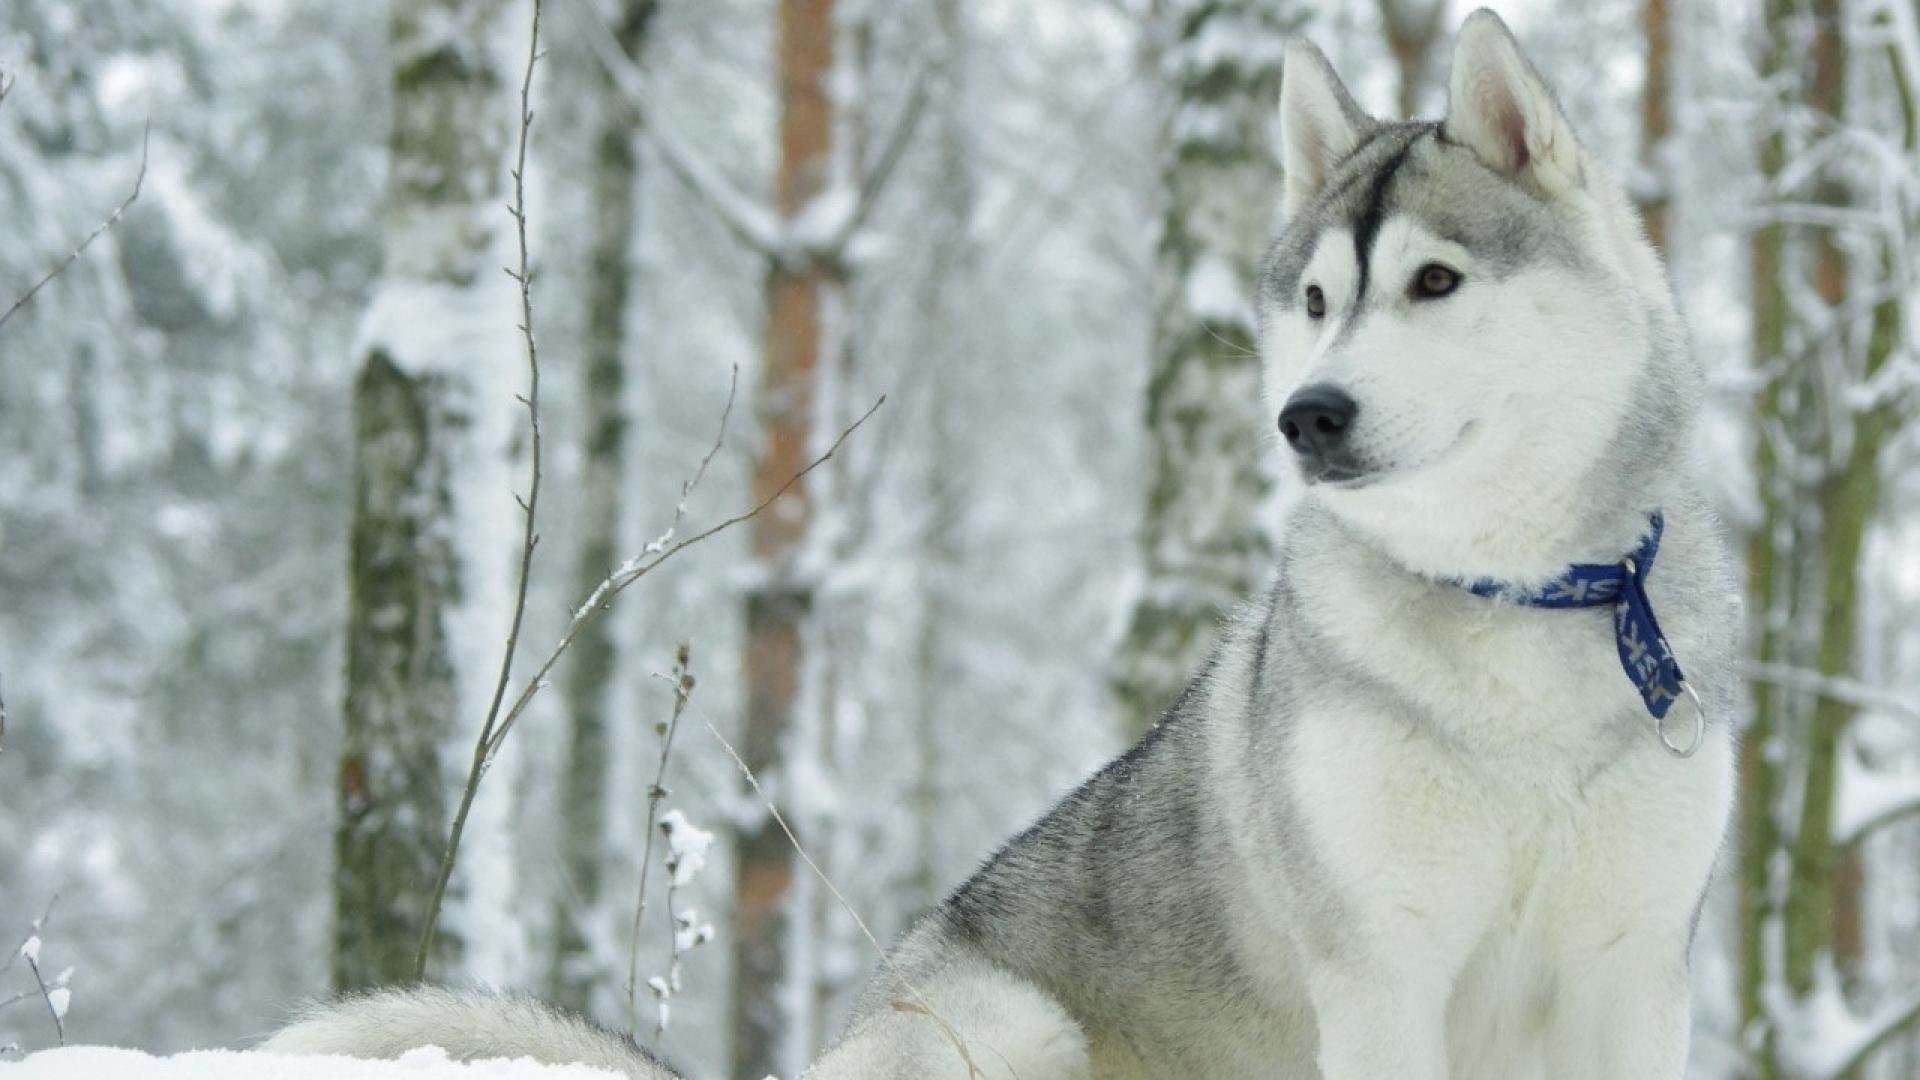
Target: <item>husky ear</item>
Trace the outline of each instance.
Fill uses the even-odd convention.
[[[1285,188],[1284,213],[1290,218],[1324,187],[1334,165],[1358,144],[1362,131],[1372,122],[1357,106],[1323,54],[1312,44],[1298,39],[1289,45],[1284,58],[1280,103]]]
[[[1448,138],[1469,148],[1485,166],[1551,195],[1571,190],[1582,184],[1579,146],[1550,89],[1523,54],[1508,28],[1494,12],[1483,8],[1470,15],[1457,36],[1450,81],[1449,110],[1442,129]]]

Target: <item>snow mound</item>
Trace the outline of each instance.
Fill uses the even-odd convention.
[[[158,1058],[138,1051],[108,1047],[76,1046],[38,1052],[18,1061],[0,1061],[0,1078],[7,1080],[606,1080],[619,1074],[580,1065],[543,1065],[528,1059],[455,1062],[436,1046],[411,1051],[396,1060],[374,1061],[332,1056],[293,1056],[219,1050],[199,1051]]]

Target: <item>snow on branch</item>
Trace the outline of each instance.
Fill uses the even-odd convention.
[[[889,185],[925,114],[934,65],[922,64],[910,78],[907,99],[881,144],[876,161],[856,190],[828,188],[788,221],[732,184],[719,169],[671,130],[651,107],[657,96],[641,68],[621,49],[611,29],[586,0],[574,4],[590,49],[627,101],[641,135],[682,183],[709,207],[740,243],[771,259],[790,265],[842,263]]]
[[[691,827],[678,809],[670,813],[666,822],[659,821],[659,806],[669,793],[664,782],[679,724],[695,685],[690,662],[690,643],[682,642],[676,650],[673,674],[655,676],[671,683],[674,699],[668,719],[654,723],[654,732],[661,742],[654,779],[647,791],[647,819],[630,943],[629,968],[625,990],[629,1008],[629,1032],[638,1039],[638,971],[640,943],[656,830],[670,842],[667,857],[670,956],[668,973],[647,981],[657,1000],[656,1040],[664,1033],[669,1023],[671,997],[680,990],[681,956],[712,937],[710,926],[694,930],[690,911],[686,915],[688,931],[683,939],[681,914],[675,911],[675,893],[698,868],[694,860],[704,866],[704,844],[691,858],[687,845],[696,833],[710,842],[713,834]],[[704,460],[696,478],[706,470]]]
[[[70,981],[74,970],[71,966],[63,970],[49,982],[41,969],[42,934],[58,898],[57,894],[51,898],[41,916],[32,922],[27,933],[0,969],[0,976],[9,971],[20,961],[24,960],[32,976],[34,988],[0,999],[0,1009],[37,997],[44,1004],[54,1026],[58,1045],[65,1045],[64,1020],[71,1002]]]
[[[1920,723],[1920,703],[1852,678],[1830,676],[1814,670],[1779,664],[1750,663],[1746,666],[1749,677],[1784,688],[1826,697],[1864,710],[1885,712],[1911,722]]]

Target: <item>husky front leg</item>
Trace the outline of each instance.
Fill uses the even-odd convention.
[[[1670,934],[1627,936],[1587,962],[1565,965],[1557,991],[1555,1021],[1548,1042],[1546,1075],[1567,1080],[1678,1080],[1684,1075],[1690,1036],[1690,1004],[1683,942]]]
[[[1477,778],[1447,752],[1397,720],[1350,702],[1301,716],[1289,772],[1303,827],[1293,842],[1303,845],[1292,872],[1295,896],[1321,899],[1300,905],[1298,939],[1319,1031],[1319,1059],[1323,1080],[1444,1080],[1448,1075],[1446,1012],[1456,982],[1498,908],[1509,861]]]
[[[1581,857],[1564,865],[1554,877],[1548,916],[1556,994],[1547,1043],[1548,1075],[1583,1080],[1676,1080],[1684,1074],[1690,1031],[1688,953],[1723,832],[1733,789],[1732,746],[1725,731],[1714,731],[1695,756],[1681,761],[1652,748],[1612,769],[1589,786],[1589,811],[1576,848]]]
[[[1327,963],[1310,970],[1308,981],[1319,1029],[1319,1069],[1323,1080],[1445,1080],[1447,1075],[1444,1017],[1447,998],[1446,989],[1405,979],[1407,973],[1360,965]]]

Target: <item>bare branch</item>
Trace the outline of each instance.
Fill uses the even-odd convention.
[[[1900,822],[1920,815],[1920,792],[1916,792],[1909,798],[1880,807],[1875,813],[1856,822],[1847,824],[1843,834],[1836,826],[1834,841],[1844,846],[1856,846],[1877,833]]]
[[[573,621],[559,642],[526,685],[500,725],[489,753],[496,752],[510,730],[533,697],[547,685],[546,676],[587,625],[608,607],[613,598],[681,552],[756,517],[803,479],[833,457],[848,438],[868,421],[888,399],[883,395],[863,414],[839,434],[829,448],[788,479],[775,491],[750,508],[683,540],[674,543],[648,558],[645,554],[630,560],[601,582],[575,612]]]
[[[860,233],[892,178],[924,115],[928,103],[931,65],[923,65],[912,78],[907,100],[900,115],[883,142],[881,151],[873,167],[864,179],[853,210],[823,250],[815,254],[834,261],[842,258],[847,247]]]
[[[531,434],[529,488],[525,499],[518,499],[525,519],[514,606],[494,692],[475,748],[472,765],[452,827],[426,913],[425,923],[415,959],[415,979],[424,977],[440,913],[470,808],[490,754],[489,748],[509,682],[525,614],[530,572],[537,544],[537,508],[542,476],[540,413],[539,408],[540,375],[531,294],[524,177],[532,122],[531,91],[535,68],[540,57],[539,46],[542,0],[533,0],[528,50],[519,96],[518,139],[513,175],[514,195],[509,211],[516,224],[518,269],[507,271],[519,285],[521,308],[520,330],[524,339],[529,372],[529,389],[520,400],[527,410]]]
[[[32,922],[29,930],[16,946],[4,965],[0,965],[0,974],[7,972],[22,958],[26,961],[35,981],[36,992],[15,995],[0,1003],[0,1008],[36,995],[44,1002],[53,1021],[59,1045],[64,1046],[64,1001],[57,1005],[53,996],[57,993],[65,995],[64,976],[53,987],[49,987],[42,975],[38,962],[40,934],[49,920],[58,897],[57,893],[50,897],[41,916]]]
[[[1852,678],[1825,675],[1820,672],[1782,664],[1748,663],[1746,672],[1753,679],[1790,689],[1825,697],[1860,709],[1892,713],[1910,721],[1920,722],[1920,703]]]
[[[647,77],[633,60],[621,49],[611,28],[586,0],[579,0],[573,5],[585,39],[596,59],[626,99],[638,131],[678,179],[715,213],[723,225],[744,245],[770,258],[781,258],[786,246],[777,221],[751,198],[737,189],[717,168],[662,125],[649,106],[654,96],[647,84]]]
[[[131,191],[115,210],[69,253],[22,294],[0,316],[0,326],[4,325],[14,314],[32,300],[42,288],[69,268],[91,244],[115,225],[125,212],[139,198],[147,171],[150,130],[150,121],[143,129],[139,166]],[[0,97],[4,97],[5,92],[13,84],[9,80],[0,90]]]
[[[672,679],[674,699],[669,719],[655,728],[662,741],[654,779],[648,790],[645,836],[630,943],[629,969],[625,988],[629,1006],[629,1031],[638,1038],[638,962],[641,928],[646,906],[647,885],[652,865],[653,846],[657,830],[659,805],[667,793],[664,782],[678,725],[695,684],[690,667],[690,643],[683,642],[678,646]]]

